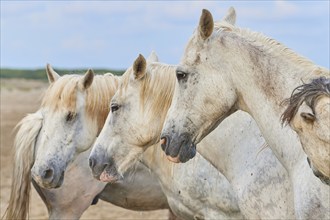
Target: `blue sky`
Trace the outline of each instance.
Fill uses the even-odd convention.
[[[230,6],[234,6],[237,14],[237,26],[244,27],[260,32],[281,42],[303,56],[307,57],[319,65],[329,68],[329,1],[186,1],[46,1],[7,1],[1,0],[1,67],[20,68],[37,68],[44,67],[47,62],[58,68],[103,68],[124,69],[131,65],[139,53],[147,56],[154,49],[162,62],[173,64],[179,63],[185,46],[193,31],[197,26],[202,9],[205,8],[211,11],[215,20],[220,20]]]

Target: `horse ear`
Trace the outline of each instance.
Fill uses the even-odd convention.
[[[230,7],[227,12],[223,19],[222,20],[227,22],[232,25],[235,25],[236,21],[236,13],[234,8],[232,7]]]
[[[148,58],[147,59],[148,62],[158,62],[158,60],[159,62],[158,57],[155,51],[152,51]]]
[[[315,120],[316,119],[314,114],[303,112],[299,115],[303,118],[303,120],[308,123],[313,123]]]
[[[145,75],[146,71],[146,61],[144,57],[140,54],[139,54],[138,58],[134,61],[133,68],[134,76],[136,80],[139,79],[140,79]]]
[[[46,71],[49,82],[49,83],[53,83],[54,82],[59,78],[60,78],[60,77],[51,66],[52,65],[48,64],[46,66]]]
[[[299,108],[300,115],[305,122],[308,123],[313,123],[316,119],[316,118],[311,108],[304,102],[303,102]]]
[[[93,81],[94,77],[94,73],[92,69],[88,69],[88,70],[85,74],[84,76],[80,81],[81,88],[84,89],[84,90],[89,88]]]
[[[202,10],[202,14],[200,18],[199,25],[199,32],[201,37],[205,40],[212,34],[214,26],[214,23],[212,15],[208,10],[204,9]]]

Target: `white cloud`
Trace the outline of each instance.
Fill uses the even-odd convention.
[[[297,4],[295,4],[292,2],[287,1],[283,0],[279,0],[275,1],[275,12],[279,17],[284,16],[291,16],[295,15],[299,12],[299,8]]]

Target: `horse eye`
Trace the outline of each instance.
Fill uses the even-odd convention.
[[[176,74],[177,79],[180,80],[186,78],[186,76],[187,74],[181,71],[177,71]]]
[[[115,103],[112,103],[111,106],[111,112],[114,112],[118,110],[119,109],[119,105]]]
[[[66,116],[66,120],[67,122],[71,121],[75,118],[76,114],[73,112],[69,112]]]

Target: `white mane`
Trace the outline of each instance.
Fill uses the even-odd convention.
[[[101,129],[109,112],[108,102],[110,101],[116,90],[118,86],[120,78],[109,73],[102,75],[96,75],[90,88],[86,92],[86,111],[88,116],[92,119],[97,121],[99,129]],[[57,111],[62,108],[66,109],[74,114],[76,110],[76,99],[77,87],[78,81],[84,76],[78,75],[64,75],[58,80],[54,83],[50,85],[45,94],[41,106],[44,107],[48,107],[53,111]]]
[[[237,27],[225,21],[215,22],[214,26],[216,35],[217,37],[222,32],[229,32],[234,34],[246,40],[250,44],[255,47],[262,48],[266,52],[273,53],[277,53],[282,56],[286,56],[290,60],[305,69],[309,69],[309,72],[313,75],[318,75],[318,76],[322,75],[329,76],[329,70],[325,68],[318,66],[308,59],[298,54],[291,49],[287,47],[281,43],[271,38],[270,38],[259,32],[255,32],[250,30]]]

